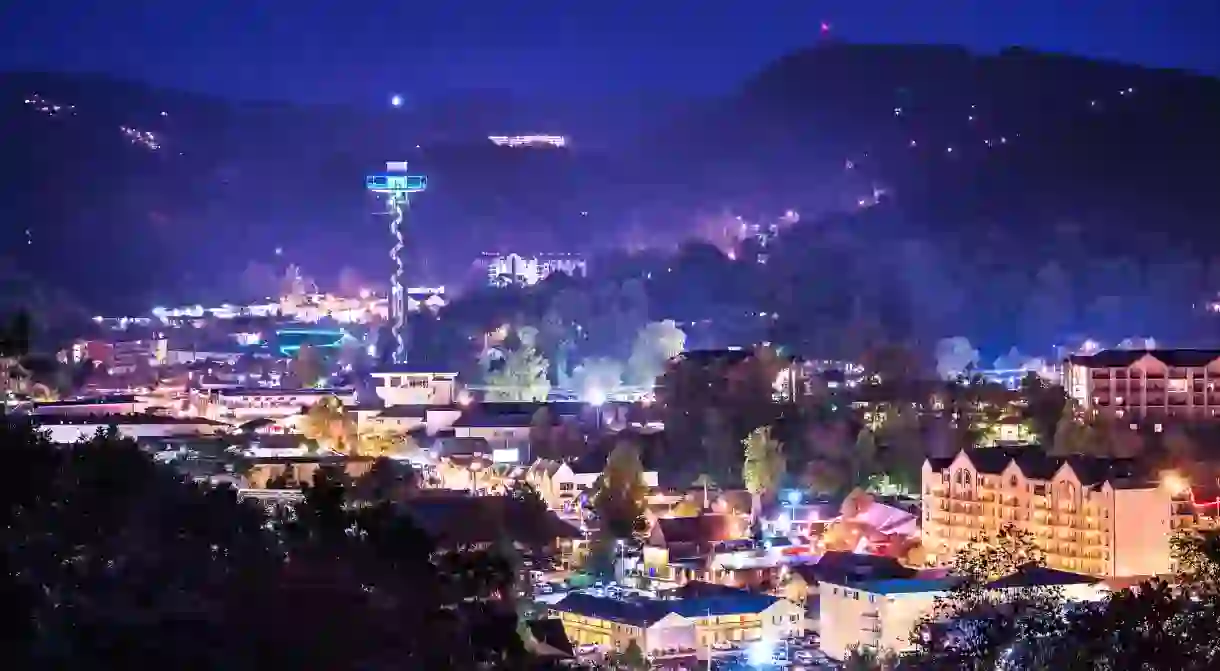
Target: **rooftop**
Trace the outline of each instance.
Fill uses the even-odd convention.
[[[1091,368],[1107,368],[1126,367],[1147,355],[1169,366],[1180,367],[1203,367],[1220,357],[1220,349],[1133,349],[1129,350],[1107,349],[1088,355],[1075,355],[1068,357],[1070,363]]]
[[[70,415],[36,415],[31,418],[38,425],[98,425],[103,426],[116,425],[192,425],[225,426],[224,423],[200,417],[182,417],[137,413],[130,414],[98,414],[78,416]]]
[[[420,362],[411,362],[407,363],[392,364],[381,366],[370,373],[372,376],[393,375],[405,374],[447,376],[455,377],[459,374],[455,371],[438,370],[436,367]]]
[[[956,581],[950,578],[930,579],[926,578],[896,578],[852,583],[850,587],[874,594],[889,595],[936,592],[948,590]]]
[[[1025,477],[1034,480],[1050,480],[1066,463],[1084,486],[1097,486],[1108,480],[1114,487],[1133,487],[1148,486],[1149,476],[1136,460],[1128,459],[1106,458],[1082,455],[1072,455],[1060,457],[1048,455],[1035,448],[1010,449],[1000,448],[965,448],[960,454],[964,454],[979,473],[990,475],[999,475],[1014,461]],[[940,459],[928,459],[933,470],[942,472],[951,466],[952,460]]]
[[[732,594],[727,592],[689,598],[667,599],[634,598],[622,599],[597,596],[575,591],[553,605],[552,609],[619,623],[648,627],[671,613],[690,618],[760,613],[780,600],[776,597],[744,590],[732,590]]]
[[[446,404],[404,404],[402,405],[395,405],[386,407],[378,412],[377,416],[389,418],[413,418],[424,419],[429,411],[455,411],[459,410],[458,406]],[[370,407],[369,410],[378,410],[379,408]]]
[[[456,428],[522,428],[531,426],[533,415],[528,413],[516,414],[487,414],[477,410],[468,410],[451,425]]]
[[[253,387],[232,387],[215,390],[220,396],[263,396],[268,397],[291,396],[317,396],[344,395],[353,393],[353,388],[316,388],[284,389]]]
[[[1098,584],[1101,579],[1090,576],[1034,565],[1027,565],[1012,574],[988,583],[987,588],[1000,589],[1022,587],[1042,587]]]
[[[40,402],[35,405],[39,408],[46,407],[64,407],[84,405],[125,404],[129,404],[138,402],[137,396],[132,394],[124,395],[112,395],[84,398],[78,398],[56,401]]]

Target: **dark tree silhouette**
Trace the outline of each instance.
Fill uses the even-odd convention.
[[[203,669],[256,669],[516,668],[527,663],[512,601],[504,596],[513,579],[510,565],[492,549],[441,549],[392,503],[347,507],[342,480],[322,469],[297,508],[271,515],[254,503],[238,503],[234,491],[183,482],[175,472],[150,460],[135,444],[111,433],[71,447],[56,446],[27,426],[2,425],[0,441],[10,467],[22,474],[0,491],[0,532],[5,570],[0,575],[0,608],[7,610],[6,663],[12,668],[81,669],[150,668]]]

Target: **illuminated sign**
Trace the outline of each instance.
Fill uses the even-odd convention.
[[[427,185],[426,176],[415,175],[377,174],[366,177],[366,186],[368,190],[379,192],[405,192],[410,193],[424,191]]]

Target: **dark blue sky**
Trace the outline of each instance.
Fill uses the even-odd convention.
[[[1220,75],[1220,3],[1215,0],[534,0],[384,0],[369,2],[346,0],[0,0],[0,69],[90,70],[233,96],[380,105],[393,91],[424,97],[448,89],[493,88],[590,94],[644,90],[702,94],[727,90],[775,57],[818,40],[820,21],[830,21],[838,38],[858,42],[956,43],[987,51],[1014,44],[1160,66],[1174,66]]]

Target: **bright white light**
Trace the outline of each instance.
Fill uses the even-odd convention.
[[[403,99],[401,95],[396,94],[391,97],[390,102],[392,106],[396,108],[401,107],[403,103]]]
[[[766,641],[760,641],[753,644],[748,648],[747,655],[748,663],[752,666],[758,667],[769,665],[773,662],[774,647],[773,643]]]
[[[607,396],[605,391],[598,389],[593,389],[588,392],[586,401],[594,407],[600,407],[606,402]]]
[[[1176,472],[1170,471],[1163,474],[1162,481],[1164,486],[1170,493],[1175,495],[1180,494],[1190,489],[1189,481]]]
[[[790,504],[795,506],[801,503],[802,497],[801,492],[796,490],[790,490],[787,495],[787,499]]]

